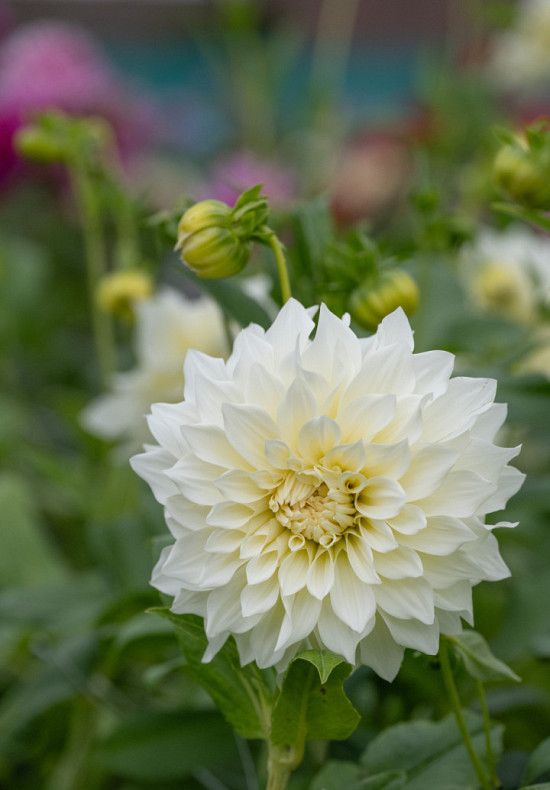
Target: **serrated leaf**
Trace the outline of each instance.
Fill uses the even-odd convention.
[[[424,790],[432,787],[438,790],[460,790],[477,786],[475,773],[453,716],[449,715],[440,722],[416,721],[396,725],[384,731],[370,743],[361,760],[371,775],[393,770],[401,770],[406,772],[407,779],[402,790]],[[463,710],[464,717],[475,749],[479,754],[484,754],[485,740],[482,717]],[[491,730],[493,749],[496,756],[500,755],[503,727],[496,725]]]
[[[522,781],[527,784],[531,782],[546,773],[550,773],[550,736],[539,744],[530,756],[526,766],[522,777]]]
[[[302,743],[306,740],[314,738],[340,740],[347,738],[355,729],[361,718],[345,694],[342,683],[349,675],[352,669],[350,664],[326,651],[318,651],[310,650],[298,655],[291,663],[285,675],[280,693],[275,705],[272,716],[271,738],[273,745]]]
[[[235,641],[231,637],[209,663],[203,663],[202,658],[208,646],[208,640],[205,634],[202,619],[195,615],[178,615],[165,608],[160,607],[148,610],[169,620],[175,627],[177,636],[188,663],[187,670],[200,685],[209,693],[219,710],[240,736],[247,738],[266,738],[269,727],[267,710],[274,694],[274,674],[268,670],[260,671],[254,663],[241,668]]]
[[[487,643],[480,634],[472,630],[468,630],[457,636],[445,637],[455,653],[462,661],[466,669],[471,676],[483,682],[510,680],[521,682],[521,678],[503,662],[493,655]]]

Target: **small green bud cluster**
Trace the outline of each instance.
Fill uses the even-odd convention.
[[[353,291],[350,298],[349,307],[352,318],[360,326],[368,330],[375,330],[382,319],[400,306],[407,315],[411,315],[417,308],[419,300],[419,292],[417,284],[410,275],[402,269],[393,269],[381,274],[378,281],[369,279],[364,282]]]
[[[233,208],[218,200],[206,200],[195,204],[184,213],[179,222],[176,249],[180,250],[182,261],[201,278],[218,278],[236,275],[244,268],[250,258],[253,241],[264,243],[269,230],[265,225],[268,215],[267,203],[265,198],[260,197],[261,185],[242,194]]]
[[[111,134],[108,124],[102,118],[77,118],[58,111],[52,111],[38,115],[34,121],[18,130],[15,137],[15,149],[24,157],[30,160],[44,164],[67,162],[84,148],[88,149],[99,150],[105,146]]]
[[[550,131],[539,124],[527,129],[525,138],[506,133],[504,138],[506,142],[499,151],[494,161],[493,170],[495,185],[507,198],[527,208],[544,210],[550,208]]]

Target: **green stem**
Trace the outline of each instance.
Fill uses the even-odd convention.
[[[115,352],[113,331],[110,317],[99,309],[95,297],[97,283],[106,271],[106,265],[101,216],[94,188],[82,157],[77,152],[68,163],[74,192],[78,203],[83,228],[86,257],[90,305],[100,375],[103,386],[107,385],[111,373],[115,366]]]
[[[287,264],[283,246],[274,232],[271,232],[267,237],[267,242],[274,254],[276,260],[280,284],[283,303],[286,303],[292,296]]]
[[[441,637],[439,655],[441,666],[443,679],[455,719],[482,790],[493,790],[492,784],[487,776],[484,768],[474,748],[472,740],[462,713],[461,706],[450,663],[447,644],[445,638]]]
[[[303,756],[303,744],[301,750],[298,746],[280,745],[275,746],[270,744],[269,748],[268,769],[268,780],[266,790],[285,790],[291,774],[300,763]]]
[[[490,716],[487,704],[486,697],[483,685],[481,681],[476,679],[477,688],[483,719],[483,723],[485,736],[486,754],[486,759],[490,777],[495,787],[501,787],[496,768],[496,762],[491,739],[491,727]]]

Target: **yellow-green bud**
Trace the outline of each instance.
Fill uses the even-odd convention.
[[[351,294],[349,308],[353,320],[362,327],[373,331],[384,317],[399,307],[403,309],[407,315],[411,315],[416,309],[419,301],[419,290],[413,278],[403,270],[395,269],[383,274],[378,281],[368,280],[356,288]]]
[[[134,309],[134,303],[150,296],[153,292],[153,282],[147,273],[138,270],[115,271],[102,277],[96,288],[95,298],[100,309],[120,318],[128,319],[133,317]]]
[[[214,200],[206,200],[196,204],[186,211],[178,224],[178,238],[176,248],[180,250],[182,261],[199,276],[205,278],[216,278],[227,277],[237,274],[244,268],[250,256],[252,245],[238,234],[233,219],[233,210],[224,203]]]
[[[503,147],[496,156],[493,167],[493,173],[495,184],[507,197],[519,204],[532,209],[545,209],[550,208],[550,152],[547,148],[535,149],[528,147],[527,142],[518,138],[517,142]]]
[[[66,156],[66,147],[53,135],[37,126],[27,126],[20,129],[16,132],[14,143],[15,150],[22,156],[30,160],[46,164],[63,161]]]

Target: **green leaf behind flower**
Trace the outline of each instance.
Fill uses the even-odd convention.
[[[275,690],[274,673],[267,670],[261,670],[253,663],[241,668],[235,641],[231,637],[209,663],[203,663],[202,658],[208,646],[208,640],[205,634],[202,619],[195,615],[176,615],[167,608],[159,607],[147,610],[169,620],[175,627],[177,636],[187,660],[187,671],[210,695],[218,708],[239,735],[246,738],[267,738],[269,730],[269,718],[271,703]]]
[[[343,689],[343,683],[352,670],[351,665],[328,651],[308,650],[298,655],[291,663],[285,675],[280,694],[273,710],[271,740],[274,745],[302,743],[306,740],[315,738],[339,740],[347,738],[355,729],[361,718],[347,697]]]
[[[550,774],[550,736],[540,743],[530,756],[525,769],[522,779],[524,783],[529,783],[541,777],[548,778],[547,774]],[[550,783],[545,785],[540,785],[540,787],[550,787]]]
[[[466,669],[471,676],[482,682],[509,680],[520,682],[521,678],[503,662],[494,656],[484,638],[478,633],[472,630],[468,630],[457,636],[445,637],[456,655],[462,660]]]

